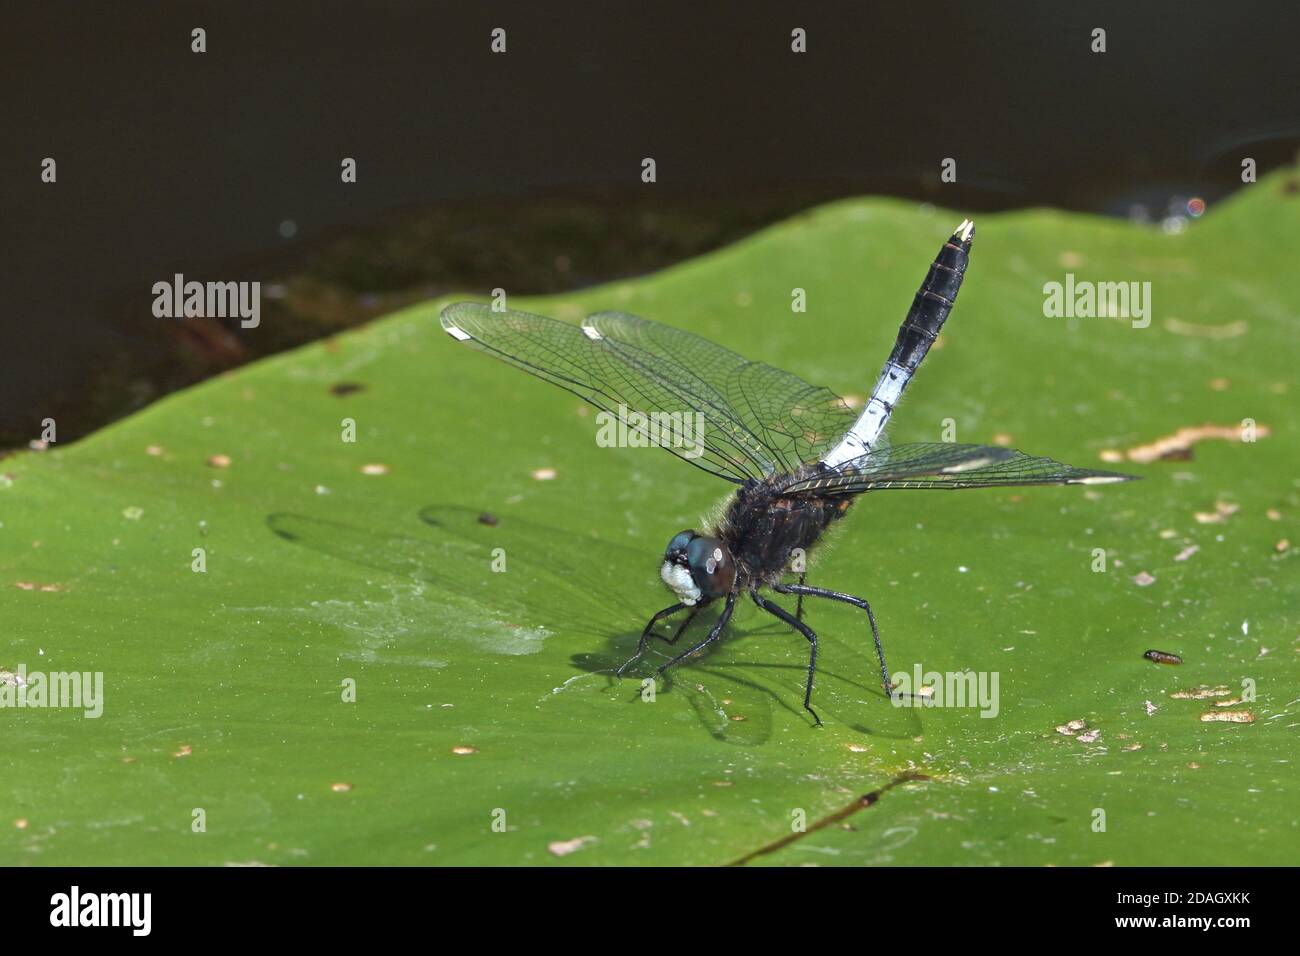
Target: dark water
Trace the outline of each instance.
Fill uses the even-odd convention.
[[[721,244],[818,201],[861,193],[887,193],[974,212],[1043,204],[1126,216],[1137,205],[1159,216],[1172,197],[1200,195],[1212,204],[1238,185],[1240,157],[1255,156],[1262,172],[1293,159],[1300,137],[1300,69],[1293,49],[1300,16],[1293,4],[1097,3],[820,4],[796,14],[788,4],[613,3],[582,10],[537,4],[210,2],[157,4],[8,3],[0,33],[5,129],[0,141],[0,218],[6,235],[0,319],[0,448],[35,437],[42,417],[55,415],[64,441],[217,369],[362,321],[396,303],[454,288],[560,289],[646,271]],[[302,275],[347,294],[276,310],[258,330],[170,323],[151,316],[152,284],[177,272],[199,279],[273,280]],[[650,155],[658,163],[658,183],[640,183],[640,161]],[[358,160],[359,182],[338,182],[344,155]],[[958,159],[957,183],[937,181],[942,158]],[[489,53],[490,30],[507,29],[507,54]],[[190,53],[190,29],[205,27],[208,53]],[[790,30],[808,31],[808,53],[790,53]],[[40,183],[40,162],[58,160],[58,184]],[[1107,53],[1090,52],[1092,28],[1107,29]]]

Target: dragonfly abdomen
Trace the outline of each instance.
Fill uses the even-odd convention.
[[[953,306],[969,261],[969,252],[974,231],[973,223],[964,219],[931,265],[898,332],[895,343],[862,414],[844,437],[821,461],[833,468],[864,454],[876,443],[903,391],[937,337]]]

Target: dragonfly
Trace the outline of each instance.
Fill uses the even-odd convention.
[[[803,619],[804,598],[820,598],[849,605],[866,613],[886,695],[894,692],[874,612],[866,598],[806,583],[806,558],[827,530],[844,518],[860,494],[903,489],[965,489],[1035,485],[1088,485],[1124,482],[1137,476],[1076,467],[1006,447],[945,442],[889,444],[884,437],[886,423],[952,310],[969,264],[975,224],[965,219],[944,243],[918,290],[869,398],[858,412],[834,392],[767,363],[753,361],[694,333],[622,312],[598,312],[578,324],[472,302],[457,302],[441,311],[441,325],[452,338],[569,391],[610,415],[622,413],[629,426],[685,461],[736,486],[717,520],[672,536],[660,561],[660,577],[677,601],[653,614],[642,633],[634,655],[615,673],[620,677],[644,655],[652,635],[674,646],[704,609],[721,602],[721,610],[703,638],[658,668],[660,674],[721,639],[738,601],[746,597],[806,639],[809,649],[803,705],[817,727],[822,724],[812,705],[819,636]],[[664,441],[655,416],[688,416],[700,426],[695,442]],[[684,614],[671,638],[654,634],[659,622]],[[771,595],[794,598],[794,613]]]

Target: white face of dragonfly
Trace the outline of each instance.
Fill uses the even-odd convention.
[[[680,601],[688,605],[695,605],[702,596],[702,592],[695,583],[688,567],[666,559],[662,563],[660,572],[662,580],[677,596]]]
[[[694,606],[702,600],[720,597],[730,592],[736,580],[735,563],[722,540],[702,535],[690,529],[678,534],[669,542],[660,570],[661,578],[683,604]]]

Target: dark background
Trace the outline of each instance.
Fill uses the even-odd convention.
[[[1300,74],[1295,3],[815,3],[760,3],[214,2],[206,3],[4,3],[0,28],[0,220],[5,238],[0,305],[0,449],[36,437],[43,417],[56,416],[63,442],[215,370],[360,322],[399,303],[449,290],[553,291],[649,270],[715,246],[819,201],[871,191],[971,212],[1039,205],[1160,218],[1172,198],[1200,195],[1212,204],[1240,184],[1240,158],[1256,157],[1261,173],[1294,159],[1300,140]],[[259,280],[310,291],[264,312],[260,330],[153,319],[151,285],[177,272],[195,280]],[[360,182],[341,184],[339,161],[356,157]],[[958,183],[940,184],[939,162],[957,158]],[[807,29],[809,53],[790,53],[790,30]],[[508,54],[491,54],[489,31],[507,29]],[[58,160],[58,184],[39,182],[43,157]],[[640,182],[640,160],[657,159],[658,183]],[[207,53],[190,53],[192,27],[207,29]],[[1107,53],[1090,52],[1092,28],[1107,29]]]

